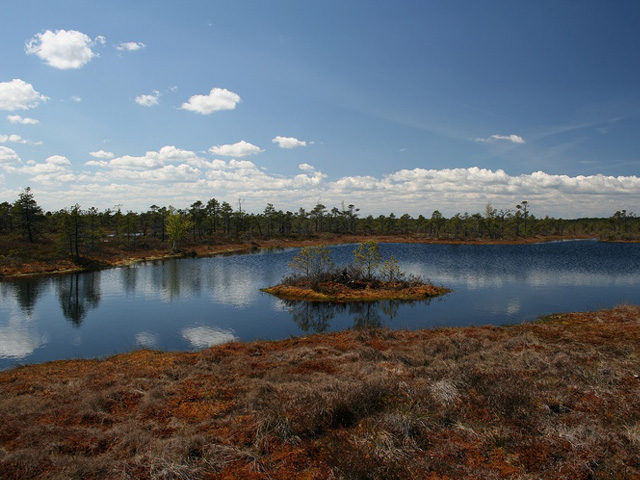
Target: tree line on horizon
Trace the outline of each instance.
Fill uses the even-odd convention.
[[[223,238],[241,240],[262,239],[283,236],[305,237],[326,234],[393,235],[417,235],[435,239],[467,240],[482,239],[498,240],[522,237],[583,235],[596,236],[606,239],[634,239],[640,237],[640,217],[625,210],[616,211],[611,217],[567,219],[533,215],[529,201],[523,201],[512,208],[496,209],[489,202],[482,213],[459,213],[447,218],[437,209],[428,214],[415,217],[408,214],[396,215],[363,216],[353,203],[330,208],[319,202],[310,210],[301,207],[297,212],[279,210],[269,202],[261,213],[244,212],[241,200],[235,209],[227,202],[212,198],[205,202],[197,201],[184,209],[154,205],[144,212],[124,211],[118,206],[100,211],[95,206],[84,209],[78,204],[56,211],[44,211],[38,204],[31,189],[27,187],[13,203],[0,202],[0,235],[19,237],[23,242],[34,243],[54,235],[58,238],[61,248],[77,258],[84,252],[96,249],[105,238],[120,239],[134,246],[144,247],[145,241],[152,239],[162,243],[169,242],[173,248],[188,242],[198,243]]]

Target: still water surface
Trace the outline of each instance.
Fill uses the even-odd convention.
[[[452,293],[428,302],[401,303],[391,302],[338,305],[283,301],[261,292],[260,288],[276,284],[289,272],[287,265],[298,251],[294,249],[243,255],[150,262],[123,268],[37,279],[25,279],[0,283],[0,369],[64,358],[97,357],[144,347],[167,350],[193,350],[233,340],[276,339],[368,325],[415,329],[427,327],[517,323],[536,319],[540,315],[558,312],[607,308],[623,303],[640,304],[640,244],[609,244],[592,241],[572,241],[545,244],[497,246],[382,244],[381,249],[386,258],[392,253],[404,271],[420,275],[436,284],[452,288]],[[351,261],[355,244],[330,247],[336,264],[345,264]]]

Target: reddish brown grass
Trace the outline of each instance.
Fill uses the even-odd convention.
[[[186,478],[343,478],[348,479],[437,478],[639,478],[640,472],[640,307],[625,306],[606,311],[557,315],[540,322],[507,328],[489,327],[416,331],[358,330],[272,342],[233,343],[194,353],[169,353],[138,351],[101,360],[64,361],[28,366],[0,373],[0,470],[2,478]]]

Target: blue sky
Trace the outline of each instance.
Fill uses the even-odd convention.
[[[52,210],[71,206],[144,210],[153,204],[186,207],[194,201],[215,198],[258,212],[269,202],[279,209],[311,208],[319,201],[328,206],[353,203],[365,214],[430,214],[436,208],[448,216],[458,212],[482,212],[489,201],[500,210],[528,199],[533,214],[570,217],[610,215],[617,210],[639,211],[640,188],[640,55],[640,6],[637,2],[573,1],[281,1],[38,1],[4,2],[0,44],[0,201],[12,201],[29,185],[43,208]]]

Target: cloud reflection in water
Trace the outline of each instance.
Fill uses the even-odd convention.
[[[214,327],[202,326],[197,327],[190,327],[182,330],[182,337],[190,343],[195,348],[204,348],[238,340],[238,339],[231,330],[227,330]]]

